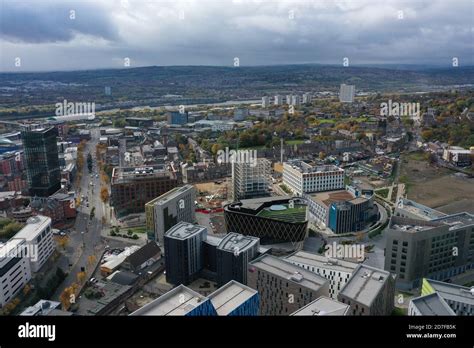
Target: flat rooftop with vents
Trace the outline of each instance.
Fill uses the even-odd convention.
[[[198,225],[194,225],[190,223],[184,222],[180,222],[168,230],[165,235],[169,238],[177,239],[179,240],[183,240],[192,237],[192,236],[201,233],[205,229],[207,233],[207,228],[203,226]]]
[[[387,282],[388,277],[392,277],[389,272],[375,268],[363,264],[359,264],[346,284],[339,293],[360,303],[369,307]]]
[[[256,259],[249,264],[249,268],[252,272],[253,267],[288,280],[315,291],[319,291],[328,281],[326,278],[306,270],[287,261],[283,260],[271,255],[266,254]]]
[[[431,294],[415,298],[411,300],[411,306],[415,307],[418,311],[419,315],[426,316],[451,316],[456,315],[454,312],[438,293],[433,293]]]

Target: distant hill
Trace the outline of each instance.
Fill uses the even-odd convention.
[[[328,90],[337,91],[341,83],[355,84],[358,91],[417,91],[438,86],[463,85],[474,82],[474,67],[440,68],[412,66],[371,67],[367,66],[355,67],[347,67],[308,64],[304,65],[290,65],[247,67],[180,66],[158,67],[154,66],[136,68],[58,72],[20,73],[0,73],[0,104],[3,108],[36,105],[49,105],[65,100],[94,102],[98,104],[113,105],[120,102],[124,105],[159,105],[184,101],[189,104],[194,101],[205,102],[260,98],[264,94],[272,95],[277,93],[304,92],[312,92]],[[104,86],[112,86],[112,96],[105,96]]]

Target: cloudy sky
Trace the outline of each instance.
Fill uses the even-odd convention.
[[[215,65],[234,66],[234,58],[238,57],[240,66],[297,63],[342,64],[345,57],[350,64],[431,64],[452,66],[453,57],[457,58],[460,65],[474,65],[474,0],[413,0],[409,1],[385,0],[307,0],[303,1],[253,0],[53,0],[0,0],[0,71],[36,71],[108,68],[123,68],[128,61],[131,67],[155,65]]]

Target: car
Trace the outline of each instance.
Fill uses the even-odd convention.
[[[88,281],[93,284],[97,283],[99,281],[97,279],[93,277],[94,278],[92,278]]]
[[[66,233],[63,231],[62,231],[58,234],[61,236],[66,236]]]

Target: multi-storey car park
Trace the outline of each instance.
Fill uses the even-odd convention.
[[[300,242],[304,240],[307,235],[307,206],[301,201],[297,197],[293,198],[289,196],[277,196],[242,200],[229,204],[224,207],[224,214],[227,231],[260,238],[261,244],[268,244],[294,242]]]

